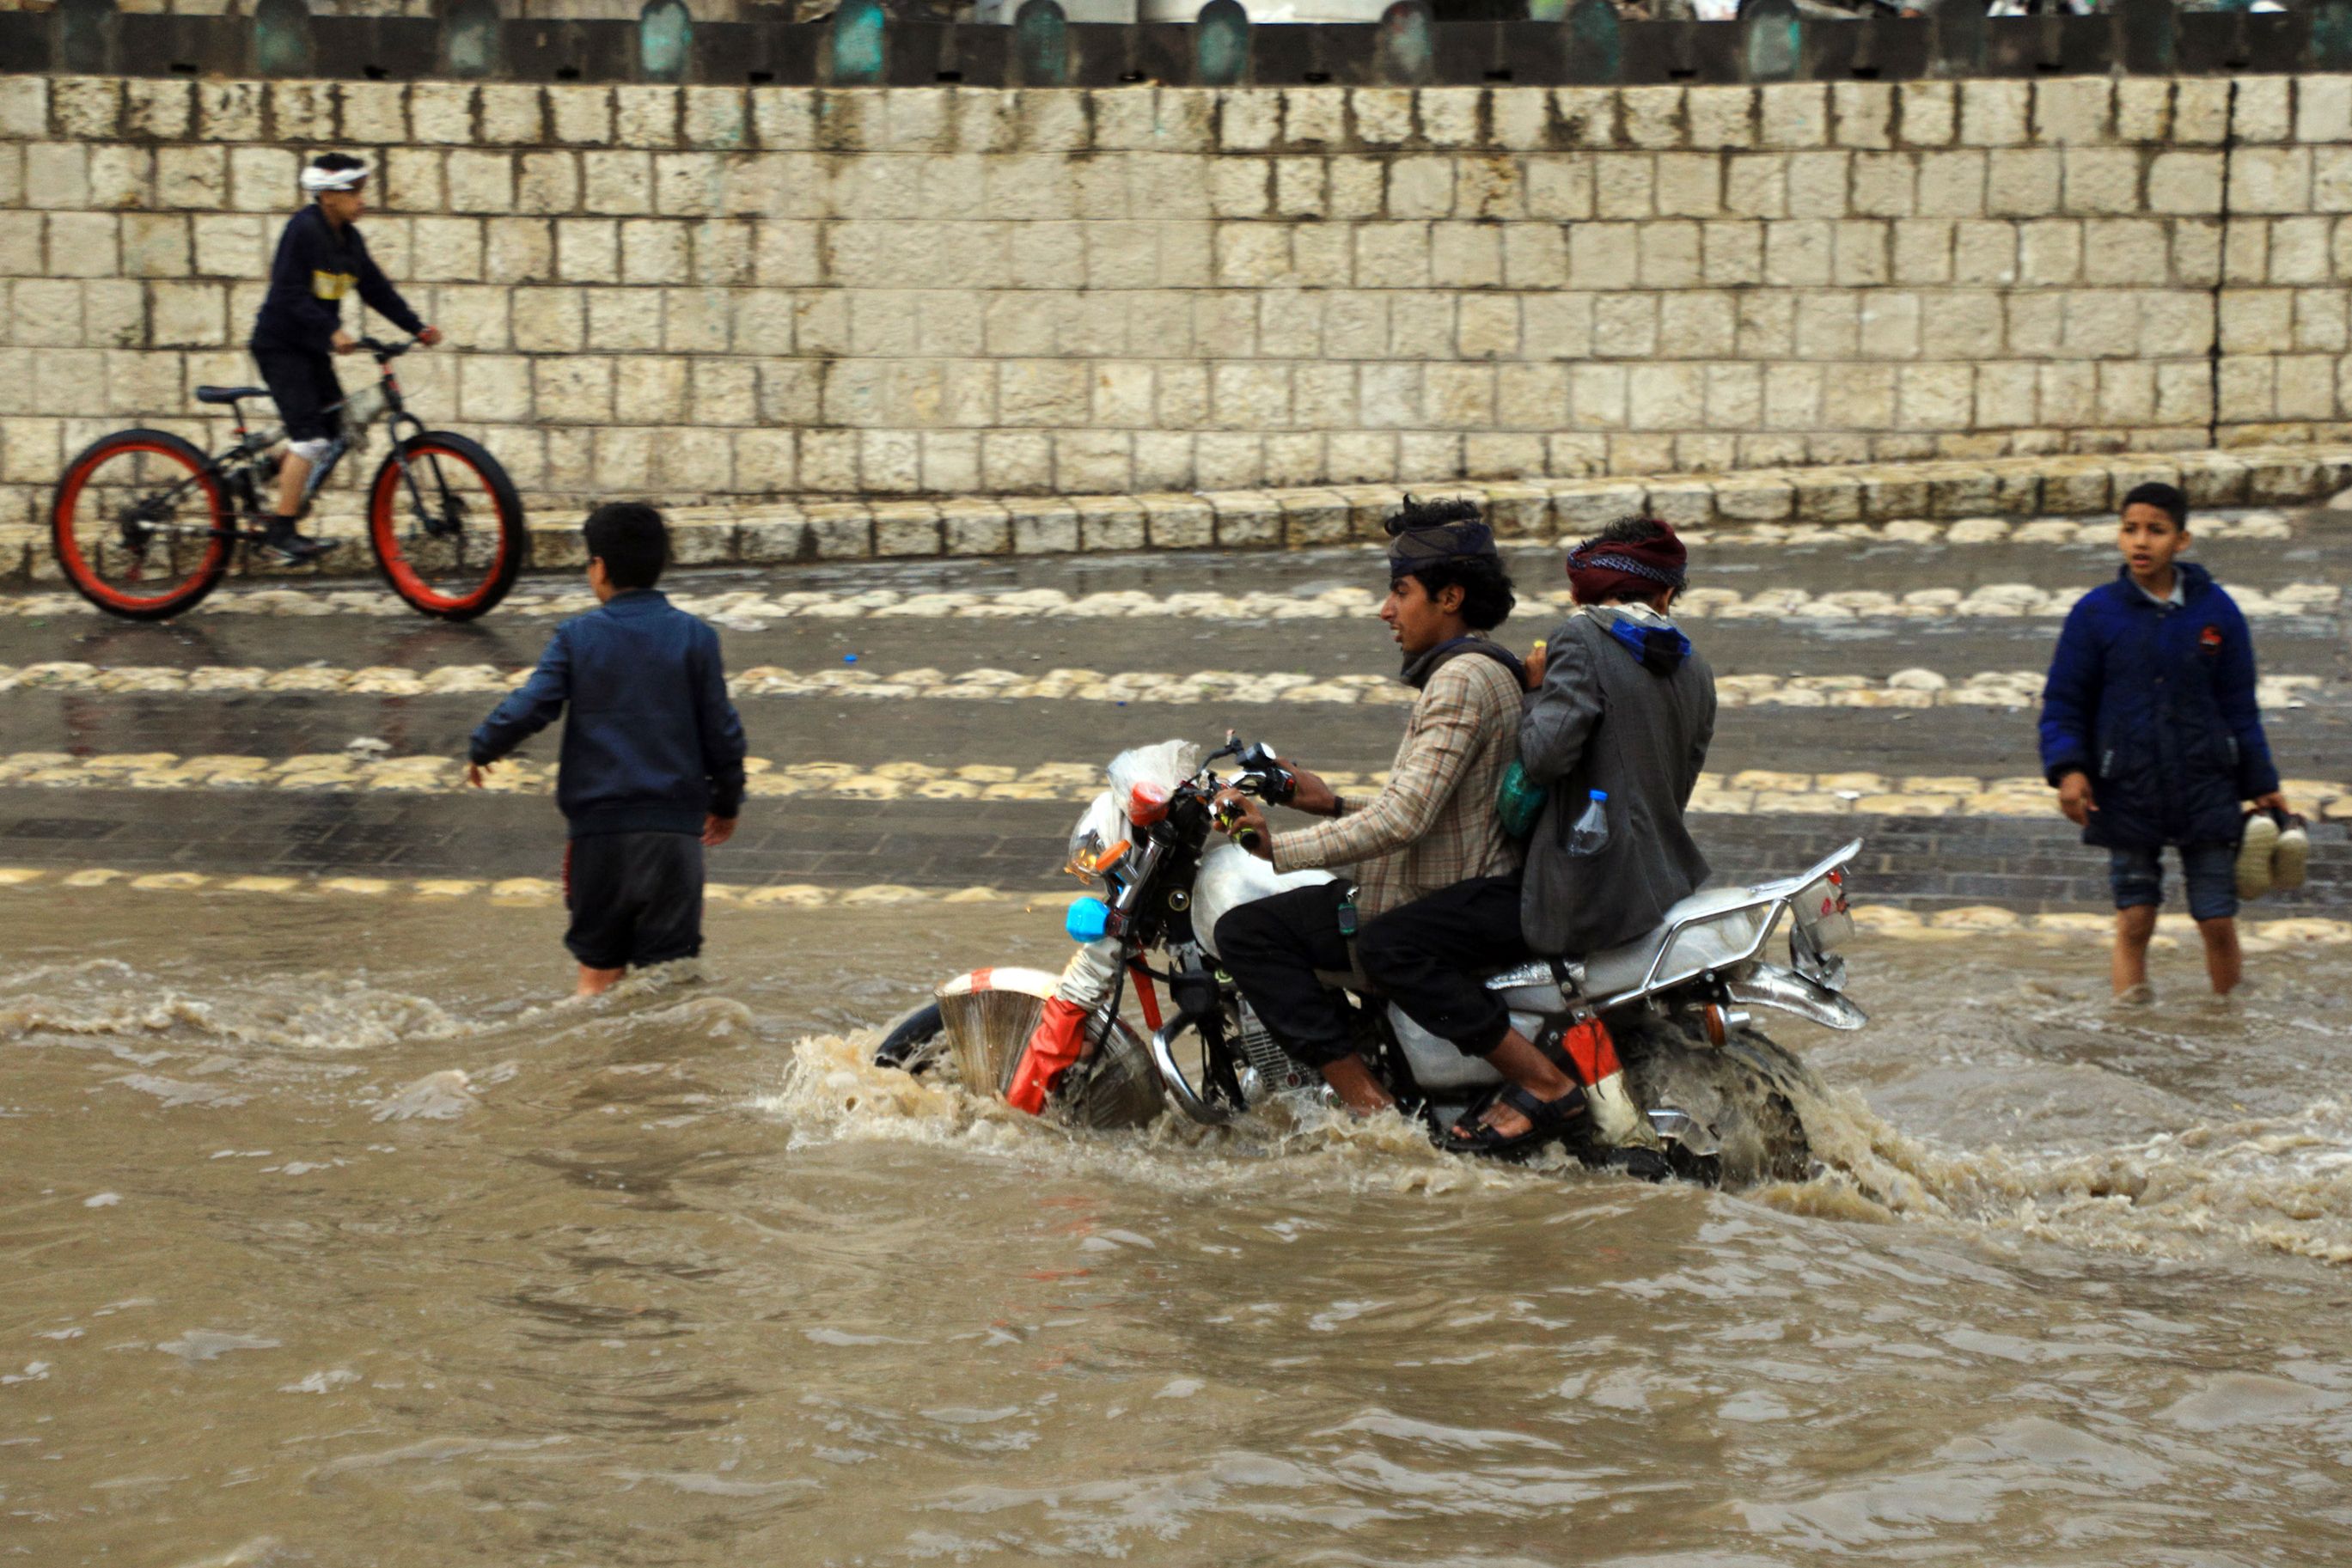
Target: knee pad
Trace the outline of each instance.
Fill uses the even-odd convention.
[[[335,445],[332,438],[322,437],[289,442],[288,448],[289,455],[300,457],[314,466],[323,461]]]

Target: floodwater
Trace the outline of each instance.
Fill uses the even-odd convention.
[[[40,1564],[849,1564],[1116,1560],[1151,1564],[2329,1563],[2352,1551],[2352,1106],[2339,1101],[2352,949],[2257,954],[2252,994],[2228,1012],[2200,1002],[2193,953],[2161,953],[2162,1006],[2112,1012],[2095,943],[1864,941],[1853,953],[1855,989],[1877,1021],[1856,1038],[1776,1026],[1839,1095],[1805,1110],[1827,1168],[1809,1184],[1738,1195],[1465,1166],[1388,1126],[1297,1121],[1226,1134],[1079,1137],[861,1063],[866,1035],[945,971],[986,961],[1059,962],[1055,915],[973,905],[715,915],[704,975],[569,1005],[553,911],[94,891],[0,894],[0,1558]]]

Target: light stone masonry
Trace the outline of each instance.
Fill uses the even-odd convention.
[[[1771,507],[1801,465],[2073,456],[2352,440],[2352,77],[2087,79],[1632,88],[898,89],[9,78],[0,88],[0,287],[9,309],[0,399],[0,528],[34,526],[58,468],[96,433],[137,422],[218,443],[224,423],[189,401],[196,382],[248,378],[241,349],[304,152],[345,146],[380,168],[367,233],[380,261],[451,343],[402,367],[425,416],[486,440],[541,502],[653,488],[676,500],[739,503],[791,496],[1293,494],[1271,512],[1091,502],[1069,514],[914,507],[880,527],[865,510],[821,515],[791,546],[813,554],[1297,541],[1329,526],[1329,487],[1771,470],[1733,505]]]

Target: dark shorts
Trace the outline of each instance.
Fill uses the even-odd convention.
[[[572,919],[564,939],[567,949],[585,967],[603,969],[648,966],[698,956],[700,951],[704,872],[703,846],[698,836],[674,832],[638,831],[595,835],[567,841],[564,865],[565,900]]]
[[[2228,843],[2179,846],[2190,915],[2198,921],[2233,917],[2240,908],[2236,892],[2236,846]],[[2111,850],[2110,876],[2116,909],[2162,905],[2162,856],[2158,850],[2115,848]]]
[[[341,402],[343,395],[331,355],[295,350],[256,347],[250,350],[275,402],[288,439],[295,441],[331,438],[341,431],[341,414],[327,412],[331,406]]]

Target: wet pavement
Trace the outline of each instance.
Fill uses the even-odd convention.
[[[665,588],[719,622],[752,747],[776,781],[837,765],[824,789],[753,798],[740,837],[714,859],[714,877],[742,884],[1045,887],[1087,770],[1129,744],[1238,728],[1324,770],[1369,775],[1386,766],[1399,721],[1391,644],[1374,618],[1378,556],[1356,549],[1286,554],[1213,554],[674,571]],[[198,612],[162,626],[112,622],[53,591],[0,600],[0,865],[246,873],[550,876],[560,825],[542,792],[555,735],[532,742],[523,796],[457,790],[450,759],[499,691],[534,661],[554,620],[588,602],[569,574],[528,577],[507,610],[466,626],[402,615],[390,597],[348,587],[229,589]],[[1689,626],[1727,693],[1699,814],[1701,840],[1726,876],[1766,875],[1857,833],[1871,841],[1864,896],[1898,904],[1996,903],[2032,911],[2097,906],[2102,869],[2034,786],[2033,686],[2070,595],[2110,573],[2112,551],[2090,540],[1782,545],[1727,533],[1699,547]],[[2309,513],[2225,517],[2198,552],[2252,608],[2273,746],[2289,779],[2352,789],[2352,687],[2347,685],[2352,517]],[[1512,559],[1524,602],[1504,634],[1522,648],[1559,618],[1559,553],[1521,549]],[[2310,887],[2282,912],[2342,905],[2352,877],[2342,823],[2320,823]],[[856,779],[948,779],[898,799],[857,799]],[[991,785],[1043,769],[1060,771],[1050,789]],[[376,770],[288,772],[341,756]],[[189,758],[219,760],[200,787],[184,778]]]

